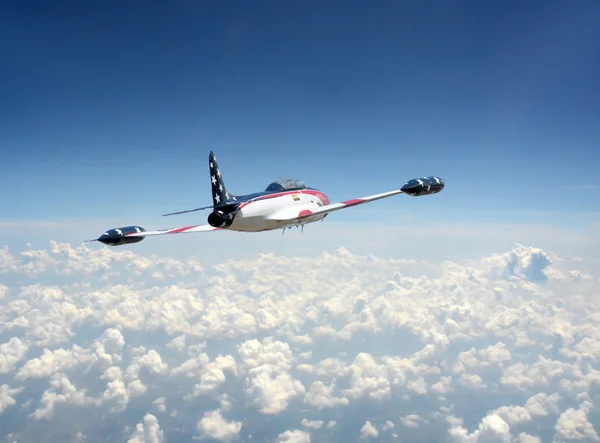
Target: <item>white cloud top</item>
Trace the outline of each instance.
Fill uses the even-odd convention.
[[[182,259],[141,256],[126,249],[78,247],[52,242],[48,249],[28,249],[18,254],[0,248],[0,434],[35,440],[41,433],[51,438],[91,441],[99,428],[111,433],[110,441],[157,442],[191,440],[309,442],[363,439],[425,441],[485,442],[600,441],[597,398],[600,391],[600,317],[597,268],[586,260],[562,258],[552,253],[520,245],[505,253],[468,261],[425,262],[353,255],[343,248],[333,253],[293,258],[267,254],[210,265],[193,258]]]

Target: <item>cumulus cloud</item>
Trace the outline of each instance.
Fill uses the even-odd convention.
[[[135,430],[131,436],[127,441],[127,443],[164,443],[164,432],[160,428],[158,420],[154,415],[148,413],[143,418],[143,422],[137,424]]]
[[[521,433],[515,438],[515,443],[541,443],[542,441],[539,437],[530,435],[530,434],[525,433]]]
[[[299,430],[288,430],[278,435],[276,443],[310,443],[311,441],[310,435],[306,432]]]
[[[376,438],[380,435],[377,429],[371,422],[367,420],[360,430],[360,433],[361,437],[366,438]]]
[[[96,426],[109,429],[130,442],[157,442],[196,439],[227,441],[347,441],[351,439],[477,442],[599,441],[596,398],[600,392],[600,310],[597,269],[583,259],[571,260],[538,248],[516,245],[512,250],[473,260],[433,262],[354,255],[345,249],[304,257],[279,256],[272,253],[207,265],[192,257],[176,258],[137,255],[133,250],[83,247],[52,242],[48,249],[0,250],[0,273],[5,279],[0,287],[0,428],[4,434],[43,433],[56,440],[64,438],[54,423],[71,424],[70,440],[91,439]]]
[[[16,401],[13,395],[18,394],[24,389],[22,388],[11,389],[9,385],[4,384],[0,386],[0,413],[1,415],[4,411],[13,406],[16,405]]]
[[[197,427],[203,437],[209,437],[221,441],[229,441],[236,437],[240,432],[243,425],[241,422],[231,421],[227,421],[221,414],[219,409],[205,413],[201,420],[198,422]]]
[[[49,420],[54,416],[54,412],[57,405],[70,405],[80,407],[90,405],[98,405],[100,401],[90,396],[86,395],[87,389],[78,390],[76,386],[72,383],[66,375],[60,373],[56,373],[51,376],[49,383],[50,387],[44,391],[40,400],[40,406],[30,415],[36,420]]]
[[[384,425],[382,429],[384,431],[389,431],[395,428],[395,426],[393,422],[389,420],[387,420]]]
[[[70,369],[79,365],[92,363],[96,361],[96,356],[88,349],[83,348],[77,345],[73,345],[71,349],[59,348],[54,350],[44,349],[41,357],[34,358],[26,362],[18,371],[15,377],[16,380],[25,381],[30,378],[46,378],[56,373]]]
[[[420,415],[414,414],[408,414],[408,415],[401,417],[401,421],[404,426],[412,428],[416,428],[419,426],[419,422],[421,419]],[[391,427],[393,428],[393,424],[394,423],[388,422],[391,423]]]
[[[320,429],[324,424],[323,420],[314,421],[304,418],[301,422],[302,425],[308,428],[316,429]]]
[[[263,414],[277,414],[285,410],[290,402],[296,398],[304,395],[305,389],[302,383],[291,376],[290,371],[293,359],[291,350],[288,344],[280,341],[268,342],[264,344],[254,339],[243,343],[238,347],[238,352],[247,371],[248,375],[246,379],[246,393],[253,398],[253,402]]]
[[[592,405],[588,402],[584,402],[578,409],[570,408],[563,412],[558,419],[555,427],[556,431],[556,437],[561,440],[600,441],[598,434],[591,423],[588,420],[588,414]]]
[[[152,402],[153,406],[155,406],[158,411],[162,412],[166,412],[166,401],[165,397],[160,397],[158,398]]]
[[[335,388],[335,384],[327,385],[321,381],[314,381],[311,385],[309,390],[304,397],[304,402],[319,409],[348,405],[350,400],[345,397],[337,397],[333,395]]]
[[[450,435],[454,441],[461,442],[509,442],[511,437],[510,434],[510,427],[501,417],[496,414],[492,414],[483,418],[477,429],[470,434],[464,427],[455,427],[450,430]]]
[[[17,363],[23,359],[28,349],[27,345],[17,337],[12,337],[8,342],[0,345],[0,374],[5,374],[13,371],[16,367]]]

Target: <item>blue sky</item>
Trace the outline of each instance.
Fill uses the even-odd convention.
[[[4,2],[0,15],[0,53],[4,62],[0,76],[0,140],[4,160],[0,165],[1,220],[48,221],[121,217],[124,224],[136,223],[136,219],[210,203],[207,158],[209,150],[215,150],[231,192],[242,193],[263,189],[273,178],[296,177],[327,192],[334,201],[397,188],[410,177],[437,174],[447,181],[446,191],[432,198],[396,200],[389,205],[435,219],[506,222],[541,221],[570,225],[574,219],[588,223],[597,217],[600,123],[600,59],[598,55],[600,4],[594,1],[454,2],[347,2],[323,2],[82,2]],[[384,201],[346,212],[341,219],[369,219],[372,210],[388,208]]]

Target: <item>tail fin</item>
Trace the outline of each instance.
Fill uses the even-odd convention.
[[[212,150],[209,155],[209,164],[210,170],[212,191],[212,195],[214,206],[218,206],[223,204],[225,201],[236,198],[233,195],[229,194],[225,186],[222,174],[220,170],[215,156]]]
[[[227,192],[222,175],[219,169],[214,153],[211,151],[209,155],[209,162],[211,178],[212,195],[213,205],[187,210],[168,213],[162,216],[168,216],[189,213],[208,209],[212,209],[217,206],[221,207],[229,201],[233,200],[237,200],[237,198]]]

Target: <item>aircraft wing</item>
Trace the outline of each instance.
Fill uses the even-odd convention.
[[[97,241],[108,246],[118,246],[140,242],[146,237],[159,235],[204,232],[213,231],[221,228],[215,228],[209,225],[195,225],[169,229],[155,230],[147,231],[143,228],[136,225],[123,227],[111,229],[105,232],[99,237],[96,239],[86,241],[86,242]]]
[[[282,224],[299,223],[304,220],[319,216],[350,207],[378,200],[400,194],[406,194],[413,197],[436,194],[445,188],[445,184],[442,178],[434,176],[411,179],[404,184],[401,189],[386,192],[326,205],[318,208],[304,210],[292,215],[288,213],[274,216],[271,220]]]
[[[172,234],[191,233],[204,232],[218,230],[221,228],[215,228],[207,224],[208,225],[195,225],[189,226],[170,229],[157,230],[149,231],[137,232],[133,232],[125,234],[125,237],[142,237],[159,235]]]
[[[340,202],[323,206],[315,210],[309,210],[301,211],[300,214],[284,218],[276,218],[274,221],[278,223],[292,223],[296,222],[299,223],[303,220],[336,211],[370,202],[404,193],[404,191],[400,190],[396,190],[378,194],[377,194]]]

